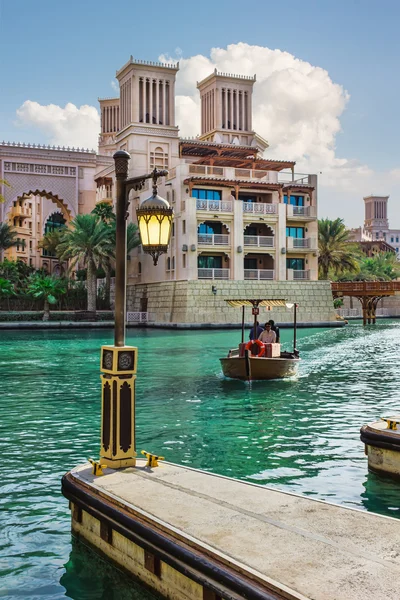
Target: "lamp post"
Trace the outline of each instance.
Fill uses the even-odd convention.
[[[102,464],[115,469],[136,465],[135,433],[135,386],[138,348],[125,345],[126,301],[126,229],[129,202],[128,197],[131,190],[141,191],[147,179],[153,178],[153,195],[144,201],[137,211],[143,250],[153,256],[156,265],[159,255],[167,251],[171,233],[173,212],[168,203],[157,195],[157,178],[166,175],[168,171],[154,169],[152,173],[128,179],[128,163],[131,155],[124,151],[117,151],[114,155],[116,182],[116,255],[115,278],[115,321],[114,346],[101,346],[101,356],[102,406],[100,459]]]

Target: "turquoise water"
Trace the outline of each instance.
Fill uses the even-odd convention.
[[[162,454],[169,460],[262,484],[273,486],[348,506],[399,517],[398,486],[389,480],[369,474],[359,435],[360,426],[385,414],[398,413],[400,384],[399,355],[400,321],[384,321],[364,329],[356,322],[343,329],[301,329],[298,344],[303,359],[297,380],[245,383],[226,380],[221,376],[218,359],[239,341],[239,331],[181,332],[165,330],[128,330],[128,342],[139,346],[139,371],[137,383],[137,447]],[[101,344],[112,342],[112,331],[0,331],[1,426],[0,551],[0,598],[102,600],[148,599],[153,597],[78,543],[71,544],[70,521],[67,501],[60,495],[60,478],[73,466],[98,455],[100,402],[99,349]],[[282,342],[289,350],[292,332],[282,329]]]

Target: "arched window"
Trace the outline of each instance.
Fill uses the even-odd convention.
[[[168,169],[168,153],[165,153],[161,147],[156,147],[154,150],[150,152],[150,169],[158,168],[161,169]]]

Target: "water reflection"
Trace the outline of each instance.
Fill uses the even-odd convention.
[[[105,560],[84,544],[73,537],[71,550],[68,561],[65,565],[65,572],[60,579],[60,583],[65,589],[65,595],[74,600],[155,600],[155,596],[134,582],[131,578],[116,567]]]

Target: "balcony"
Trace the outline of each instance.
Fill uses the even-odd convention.
[[[224,268],[198,268],[198,279],[210,279],[229,280],[230,269]]]
[[[244,279],[247,280],[274,280],[274,270],[258,269],[245,269],[244,272]]]
[[[32,214],[31,209],[27,207],[22,207],[18,205],[12,207],[10,213],[12,217],[30,217]]]
[[[244,235],[244,246],[262,248],[274,248],[274,240],[275,240],[274,236],[254,236]]]
[[[287,205],[287,219],[293,219],[312,220],[317,218],[316,207],[314,206],[299,206]]]
[[[212,200],[196,199],[196,209],[200,211],[213,212],[220,212],[231,213],[233,209],[233,204],[231,200],[226,201],[222,200]]]
[[[271,182],[275,183],[277,178],[276,173],[263,170],[248,169],[216,166],[189,164],[188,167],[188,171],[189,175],[193,175],[217,177],[228,179],[238,179],[243,180],[248,179],[254,181]]]
[[[31,236],[32,234],[32,229],[29,228],[24,226],[14,226],[14,230],[20,235]]]
[[[198,244],[200,245],[221,246],[225,246],[230,244],[230,238],[229,234],[198,234]]]
[[[243,214],[269,215],[273,215],[277,214],[278,209],[277,204],[250,202],[243,202]]]
[[[317,243],[316,238],[295,238],[288,236],[287,239],[287,251],[304,251],[308,252],[317,250]]]
[[[301,270],[287,269],[287,280],[289,281],[293,281],[293,280],[297,281],[302,280],[306,281],[311,280],[311,271],[309,270]]]

